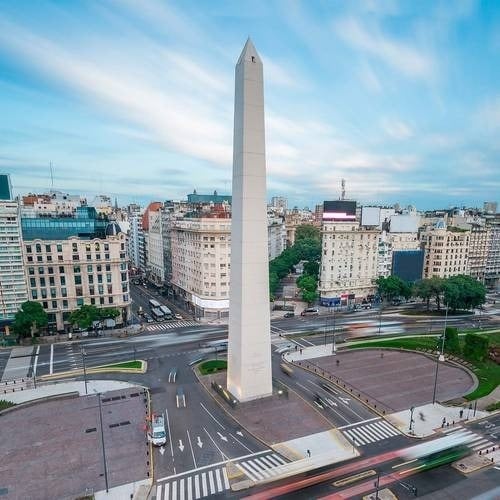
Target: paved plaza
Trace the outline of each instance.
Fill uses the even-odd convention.
[[[359,349],[342,351],[335,356],[318,357],[313,360],[314,365],[344,382],[351,388],[372,400],[379,402],[380,407],[392,411],[398,411],[432,402],[436,368],[436,360],[422,354],[397,350]],[[439,368],[436,401],[443,402],[460,397],[472,390],[475,386],[475,382],[469,372],[455,365],[447,363],[440,363]]]
[[[0,440],[2,451],[2,459],[0,465],[0,488],[3,492],[2,499],[44,500],[74,498],[87,492],[93,492],[105,489],[104,463],[98,397],[101,396],[102,423],[109,487],[145,479],[149,471],[149,459],[147,442],[144,427],[146,413],[145,396],[141,388],[134,387],[106,393],[50,401],[16,409],[0,416]]]

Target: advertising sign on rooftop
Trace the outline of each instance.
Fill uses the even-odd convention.
[[[337,200],[335,201],[324,201],[323,208],[323,220],[340,221],[354,221],[356,218],[356,201]]]

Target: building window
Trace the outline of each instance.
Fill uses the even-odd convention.
[[[94,295],[95,293],[95,289],[93,285],[90,285],[89,288],[89,293],[90,295]]]
[[[101,296],[104,292],[104,288],[103,285],[98,285],[98,292]]]
[[[57,252],[62,252],[62,244],[57,244]]]
[[[46,278],[42,277],[40,279],[40,286],[43,287],[45,286],[46,282],[45,283],[45,279]]]
[[[65,288],[61,288],[61,293],[62,297],[67,297],[67,289]]]
[[[31,245],[27,245],[26,248],[26,252],[28,253],[32,253],[32,249]]]
[[[73,252],[77,252],[78,250],[78,244],[75,242],[73,242],[72,245],[72,250]]]
[[[65,272],[64,266],[59,266],[59,272],[60,274],[64,274]]]
[[[91,305],[95,305],[95,298],[91,298]]]
[[[103,305],[104,305],[104,301],[105,301],[104,297],[100,297],[99,300],[100,304]]]
[[[75,288],[76,292],[76,296],[79,297],[83,296],[83,291],[82,286],[76,286]]]
[[[93,275],[89,275],[88,277],[88,281],[90,285],[91,284],[94,283],[94,279]]]
[[[109,251],[109,245],[110,244],[106,243],[104,245],[104,251],[107,252]]]
[[[75,275],[75,285],[81,285],[82,283],[82,279],[81,275]]]
[[[36,244],[36,252],[39,253],[41,252],[41,246],[40,244]]]
[[[106,264],[105,269],[108,273],[109,272],[111,271],[111,267],[110,264]]]
[[[60,283],[62,286],[66,285],[66,281],[65,276],[61,276],[60,279]]]
[[[57,301],[53,300],[51,304],[52,304],[52,308],[55,309],[57,309]]]
[[[98,283],[102,283],[103,282],[102,275],[103,274],[98,274],[97,277],[97,281]]]
[[[55,279],[52,275],[50,278],[49,276],[49,285],[51,286],[55,286]]]
[[[30,278],[30,285],[32,288],[36,287],[36,282],[35,278]]]
[[[111,296],[108,297],[108,302],[109,304],[113,304],[113,297]]]
[[[37,290],[33,290],[32,289],[31,294],[33,300],[37,300],[38,297]]]
[[[105,253],[105,260],[109,260],[110,258],[110,254],[109,253]]]
[[[51,251],[51,245],[45,245],[46,254],[47,253],[51,253],[52,249]]]
[[[46,257],[48,262],[52,262],[52,257],[51,255],[47,255],[47,257]]]
[[[33,267],[29,267],[28,269],[29,275],[34,275],[34,269]]]
[[[121,273],[121,281],[126,281],[127,279],[127,273]]]
[[[68,308],[68,300],[63,300],[63,308],[66,309]]]
[[[108,294],[112,294],[113,293],[112,289],[112,285],[107,285],[107,292]]]
[[[63,261],[63,256],[62,255],[58,255],[58,261]]]
[[[79,261],[79,255],[77,254],[73,254],[72,259],[74,261]]]
[[[42,303],[42,307],[45,309],[48,309],[48,303],[47,301],[43,301]]]
[[[73,270],[75,274],[77,274],[81,273],[81,269],[80,266],[73,266]]]
[[[77,306],[81,307],[82,306],[84,305],[84,299],[82,298],[77,298]]]
[[[28,262],[33,262],[33,257],[32,256],[28,256],[27,259]]]
[[[42,256],[37,256],[37,262],[42,262],[43,261]]]
[[[43,299],[47,298],[47,290],[44,288],[40,290],[41,292],[41,296]]]
[[[48,272],[49,276],[50,274],[54,274],[54,268],[52,267],[48,267]]]
[[[96,260],[101,260],[101,256],[98,252],[96,255]]]

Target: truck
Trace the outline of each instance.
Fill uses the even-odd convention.
[[[151,419],[150,424],[148,431],[148,438],[154,446],[162,446],[166,444],[167,440],[166,432],[165,427],[165,421],[163,413],[161,414],[153,414]]]

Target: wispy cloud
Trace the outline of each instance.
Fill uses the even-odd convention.
[[[436,68],[433,58],[407,43],[395,39],[384,34],[378,29],[369,29],[356,19],[350,17],[338,20],[334,22],[334,30],[340,38],[354,48],[366,54],[369,54],[385,63],[408,77],[426,80],[433,79],[435,74]]]
[[[381,125],[383,129],[388,136],[393,139],[400,140],[404,140],[408,139],[413,136],[413,132],[410,126],[406,123],[400,120],[396,119],[386,118],[381,119]]]

